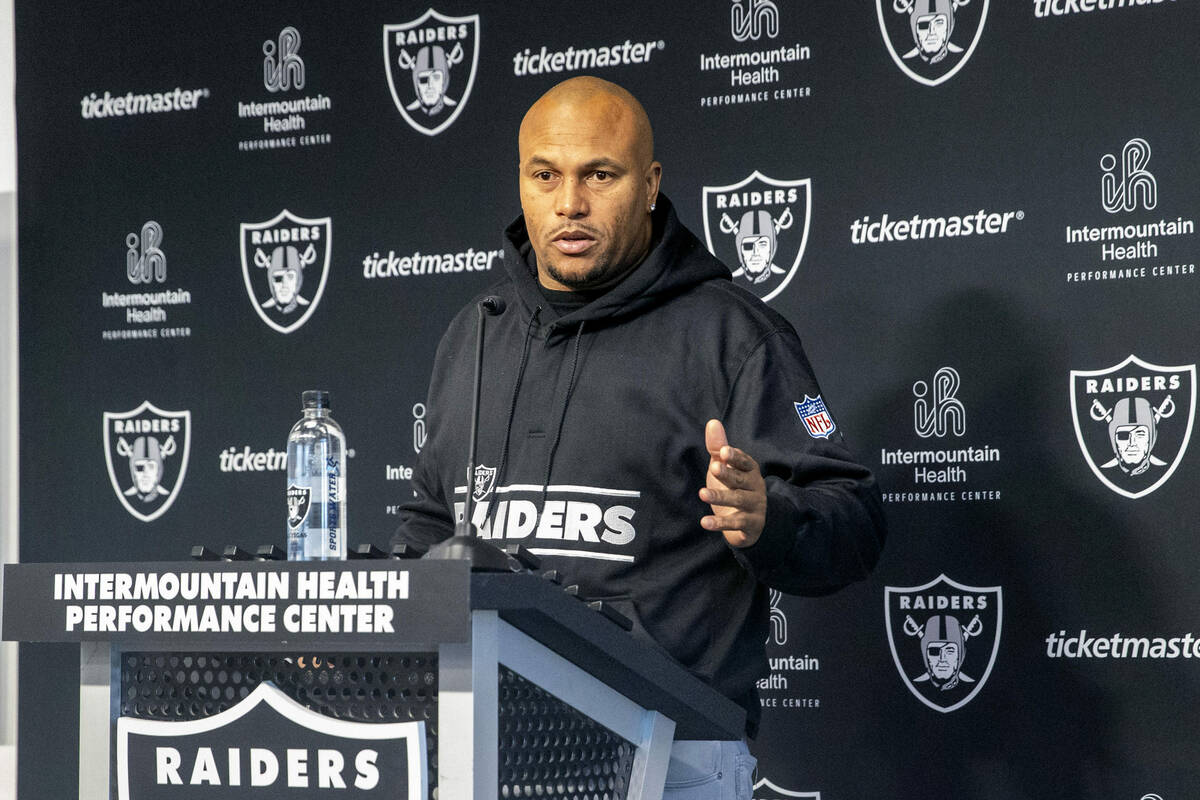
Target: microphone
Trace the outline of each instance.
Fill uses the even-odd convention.
[[[466,493],[463,519],[456,521],[454,536],[430,548],[425,557],[436,559],[466,559],[471,561],[473,569],[482,569],[507,571],[509,567],[508,557],[504,552],[485,541],[474,536],[471,523],[474,510],[474,491],[478,429],[485,323],[487,316],[498,316],[504,312],[507,303],[501,298],[490,294],[477,302],[478,319],[473,382],[473,392],[467,470]]]

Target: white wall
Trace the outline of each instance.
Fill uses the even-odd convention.
[[[13,0],[0,0],[0,562],[17,561],[17,525],[17,295],[15,232],[15,155],[13,9]],[[17,660],[15,644],[2,644],[0,648],[0,800],[15,800],[15,770]]]

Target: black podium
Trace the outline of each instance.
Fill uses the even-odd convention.
[[[3,636],[4,640],[81,643],[80,797],[128,800],[244,797],[343,797],[466,800],[521,798],[658,798],[661,794],[672,739],[740,739],[744,710],[700,681],[652,644],[632,635],[605,613],[541,574],[470,571],[466,563],[372,559],[328,564],[244,561],[137,564],[21,564],[5,566]]]

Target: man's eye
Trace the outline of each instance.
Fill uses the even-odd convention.
[[[597,180],[603,182],[610,180],[612,177],[611,173],[602,170],[598,170],[592,176]]]
[[[553,175],[548,171],[538,171],[534,176],[536,180],[543,181],[547,181],[552,179]]]

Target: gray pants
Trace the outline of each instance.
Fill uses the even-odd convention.
[[[743,741],[675,741],[672,747],[662,800],[751,800],[753,774],[757,763]]]

